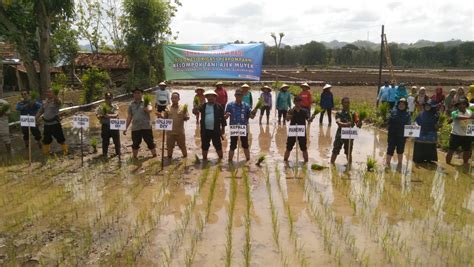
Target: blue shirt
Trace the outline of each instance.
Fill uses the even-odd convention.
[[[42,106],[40,102],[36,101],[29,100],[25,101],[22,101],[16,104],[16,110],[20,112],[20,115],[26,115],[35,116],[41,107]],[[34,102],[32,103],[35,103],[31,106],[30,107],[30,103]]]
[[[231,113],[230,118],[230,125],[247,125],[248,123],[251,110],[250,106],[246,103],[242,102],[240,105],[235,102],[230,102],[226,107],[225,113],[226,112]]]
[[[389,94],[390,86],[382,86],[380,89],[378,97],[379,99],[379,101],[386,102],[390,101],[389,100]]]
[[[214,130],[214,105],[208,104],[206,105],[205,114],[206,114],[205,119],[205,126],[206,130]]]
[[[251,92],[247,92],[247,94],[243,96],[243,97],[242,101],[246,103],[252,108],[253,106],[253,98]]]
[[[280,91],[277,96],[276,104],[276,108],[279,110],[282,110],[287,111],[291,106],[291,94],[287,91]]]
[[[388,102],[397,102],[397,91],[398,87],[390,87],[388,91]]]

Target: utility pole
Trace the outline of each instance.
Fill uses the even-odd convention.
[[[376,98],[378,98],[378,97],[382,82],[382,72],[383,60],[384,42],[384,25],[382,25],[381,30],[381,38],[380,55],[379,70],[378,85],[377,90],[377,94]],[[375,101],[377,101],[376,104],[378,107],[378,100]]]

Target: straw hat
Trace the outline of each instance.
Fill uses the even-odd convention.
[[[306,83],[301,84],[300,87],[303,87],[310,88],[309,84],[305,82]]]
[[[323,90],[330,88],[331,88],[333,87],[329,84],[325,84],[325,87],[324,85]]]
[[[243,88],[249,88],[251,87],[247,84],[244,84],[240,87]]]
[[[280,88],[281,89],[285,88],[289,88],[289,85],[285,84],[282,84]]]
[[[160,82],[159,85],[160,86],[166,86],[168,85],[164,82]]]
[[[266,86],[262,86],[261,89],[263,91],[267,90],[270,91],[272,90],[270,87],[265,85]]]
[[[199,91],[204,91],[202,92],[206,91],[203,89],[205,88],[199,87],[195,89],[195,93],[197,93]]]
[[[205,90],[204,96],[211,95],[217,96],[217,93],[212,90],[207,90],[206,92]]]
[[[411,89],[417,89],[417,86],[412,86]]]
[[[216,88],[218,86],[223,86],[223,82],[220,81],[215,84]]]

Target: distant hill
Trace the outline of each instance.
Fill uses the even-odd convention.
[[[360,48],[373,49],[371,50],[379,49],[381,43],[376,43],[364,40],[358,40],[350,43],[348,42],[334,40],[329,42],[322,41],[321,43],[327,48],[332,49],[342,48],[344,46],[348,44],[352,44]],[[439,45],[437,44],[442,44],[447,47],[451,46],[455,46],[464,42],[460,40],[451,39],[453,40],[441,42],[437,42],[426,40],[419,40],[414,43],[397,43],[399,47],[403,49],[410,48],[418,48]]]

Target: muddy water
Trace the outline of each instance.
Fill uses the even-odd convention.
[[[266,266],[270,264],[315,266],[330,265],[473,265],[474,221],[474,197],[472,173],[462,168],[444,165],[415,165],[409,160],[412,155],[412,143],[408,142],[401,174],[395,171],[395,165],[386,172],[379,167],[375,173],[366,173],[365,168],[366,156],[373,156],[381,166],[386,148],[386,133],[364,126],[354,145],[354,165],[349,169],[342,154],[334,167],[315,172],[296,162],[296,150],[291,153],[289,166],[282,163],[286,140],[286,127],[276,125],[272,112],[270,124],[258,125],[258,118],[250,122],[251,163],[245,163],[241,153],[240,161],[231,166],[225,162],[217,163],[217,156],[211,146],[209,165],[195,164],[194,153],[201,157],[199,132],[193,117],[186,125],[187,144],[190,157],[185,161],[177,148],[174,153],[174,160],[165,164],[165,170],[161,172],[159,159],[149,158],[150,154],[143,145],[137,162],[130,161],[130,136],[122,136],[122,148],[125,154],[121,162],[114,158],[105,163],[86,145],[86,166],[81,169],[78,130],[71,130],[69,118],[62,120],[73,155],[65,157],[59,156],[46,160],[34,149],[34,162],[31,167],[21,158],[15,159],[15,164],[5,164],[0,170],[0,230],[0,263],[10,265],[124,265],[153,266],[170,265],[221,266],[227,263],[238,265]],[[310,133],[309,151],[310,161],[327,167],[336,127],[312,123]],[[91,128],[85,135],[85,143],[89,144],[92,136],[100,141],[99,123],[90,112]],[[180,90],[182,101],[191,105],[194,91]],[[254,163],[259,155],[266,155],[266,161],[258,168]],[[125,119],[127,102],[120,103],[121,116]],[[162,135],[155,131],[155,142],[160,148]],[[18,144],[17,155],[26,151]],[[226,139],[224,146],[227,153],[229,143]],[[260,92],[254,92],[254,102]]]

